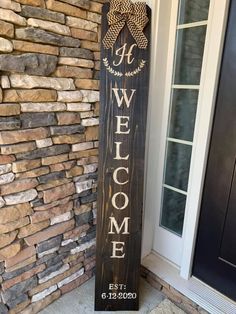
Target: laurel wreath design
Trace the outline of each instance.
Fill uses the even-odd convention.
[[[103,62],[105,67],[107,71],[115,76],[121,77],[125,75],[127,77],[132,77],[136,75],[141,72],[144,67],[146,63],[146,61],[142,59],[139,64],[139,65],[135,70],[123,73],[119,71],[114,70],[110,65],[108,60],[107,58],[103,58]]]

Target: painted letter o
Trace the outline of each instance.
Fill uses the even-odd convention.
[[[124,193],[123,192],[119,192],[115,194],[114,194],[112,198],[112,203],[113,207],[117,209],[118,210],[123,210],[128,206],[129,202],[128,196]],[[122,207],[118,207],[116,203],[116,200],[117,196],[121,196],[121,194],[124,198],[124,205]]]

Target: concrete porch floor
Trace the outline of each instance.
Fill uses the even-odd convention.
[[[42,311],[39,313],[44,314],[82,314],[103,313],[110,314],[118,312],[94,312],[94,288],[95,282],[93,278],[80,287],[65,295]],[[153,309],[159,305],[166,297],[160,292],[147,283],[144,279],[141,279],[140,296],[140,309],[138,312],[134,311],[122,312],[122,314],[129,314],[134,313],[147,314]]]

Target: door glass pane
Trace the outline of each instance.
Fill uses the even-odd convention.
[[[183,29],[178,30],[177,35],[177,41],[176,62],[175,71],[174,84],[181,85],[199,85],[201,72],[203,54],[204,50],[206,31],[206,26],[198,26],[200,27],[195,27]]]
[[[201,21],[206,20],[208,19],[208,15],[210,0],[181,0],[179,23],[179,24],[183,24]]]
[[[178,189],[185,191],[187,191],[188,185],[189,172],[191,159],[192,146],[173,142],[169,142],[168,145],[167,153],[166,170],[165,181],[164,183]]]
[[[164,188],[163,191],[163,210],[162,214],[161,221],[162,226],[178,234],[178,235],[182,235],[183,224],[185,208],[186,198],[186,196],[177,192]]]
[[[177,138],[182,140],[191,141],[193,140],[195,122],[197,106],[198,98],[198,90],[179,89],[173,91],[172,102],[172,106],[171,119],[170,124],[169,137],[173,138]]]

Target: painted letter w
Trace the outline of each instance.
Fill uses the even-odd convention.
[[[115,95],[118,106],[119,107],[121,107],[124,101],[127,107],[128,108],[129,108],[134,95],[136,91],[135,89],[131,89],[131,94],[128,98],[127,91],[127,89],[122,89],[114,88],[112,89]]]

